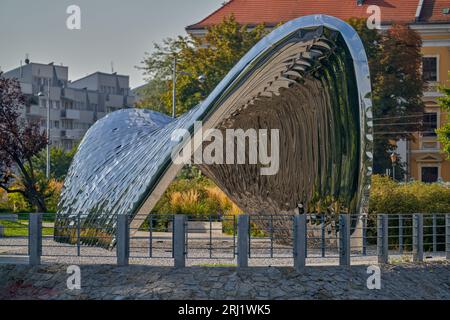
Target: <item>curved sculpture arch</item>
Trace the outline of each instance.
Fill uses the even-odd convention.
[[[171,141],[171,133],[176,129],[185,128],[194,136],[194,121],[203,120],[203,129],[214,128],[225,130],[231,128],[249,129],[276,128],[280,130],[280,170],[274,176],[260,176],[259,165],[201,165],[200,169],[208,176],[245,212],[263,214],[294,213],[299,203],[308,204],[311,208],[319,204],[334,212],[363,213],[367,210],[372,164],[372,110],[370,76],[366,54],[359,36],[348,24],[336,18],[323,15],[313,15],[291,21],[273,31],[248,52],[205,100],[186,114],[175,120],[157,112],[134,109],[121,110],[108,115],[96,123],[84,137],[67,176],[60,201],[56,224],[58,228],[70,227],[80,215],[83,224],[101,225],[113,236],[117,215],[127,214],[133,217],[131,226],[136,227],[149,213],[182,166],[173,163],[170,156],[174,148],[179,148],[177,141]]]

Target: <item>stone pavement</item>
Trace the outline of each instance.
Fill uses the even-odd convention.
[[[254,268],[240,270],[230,267],[196,267],[181,269],[135,265],[127,267],[119,267],[111,265],[81,265],[81,290],[69,291],[65,285],[68,277],[66,265],[46,265],[35,267],[23,265],[0,265],[0,300],[16,299],[73,299],[77,300],[94,299],[120,300],[127,299],[171,299],[184,300],[207,299],[361,299],[450,299],[450,264],[446,261],[420,264],[388,265],[381,265],[381,290],[368,290],[366,284],[368,276],[366,266],[354,266],[347,268],[334,266],[318,267],[308,267],[300,274],[290,267]]]

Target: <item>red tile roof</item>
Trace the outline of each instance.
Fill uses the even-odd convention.
[[[381,9],[381,18],[383,24],[399,23],[411,23],[415,22],[416,13],[420,0],[365,0],[362,6],[357,6],[357,0],[231,0],[219,9],[201,21],[197,23],[187,27],[187,30],[200,29],[222,22],[224,18],[233,14],[238,22],[242,24],[253,25],[261,23],[271,26],[294,19],[301,16],[316,14],[325,14],[334,16],[344,20],[353,17],[368,17],[367,9],[369,5],[378,5]],[[425,0],[418,23],[450,23],[450,14],[444,14],[442,9],[450,7],[450,0]]]

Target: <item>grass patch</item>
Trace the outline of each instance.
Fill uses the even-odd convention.
[[[3,228],[3,237],[27,237],[28,235],[28,224],[23,221],[14,222],[2,220],[0,224]],[[49,236],[53,235],[53,228],[44,227],[43,230],[43,236]]]

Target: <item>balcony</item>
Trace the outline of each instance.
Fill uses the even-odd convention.
[[[110,94],[109,94],[106,101],[106,106],[109,107],[122,108],[124,105],[124,97],[120,95]]]
[[[443,95],[439,90],[440,83],[438,82],[429,82],[426,87],[424,91],[424,97],[427,98],[431,98],[442,97]]]
[[[21,82],[20,84],[21,88],[21,92],[24,94],[28,95],[32,95],[33,93],[32,84],[27,83],[23,83]]]
[[[29,116],[36,116],[38,117],[42,116],[41,110],[40,106],[36,105],[30,105],[30,107],[25,110],[27,110],[26,115]]]
[[[78,129],[64,129],[66,130],[61,130],[60,135],[60,137],[63,139],[76,140],[81,140],[84,135],[84,130]]]
[[[78,110],[67,109],[65,110],[61,110],[61,118],[63,119],[67,119],[76,120],[80,119],[80,111]]]

